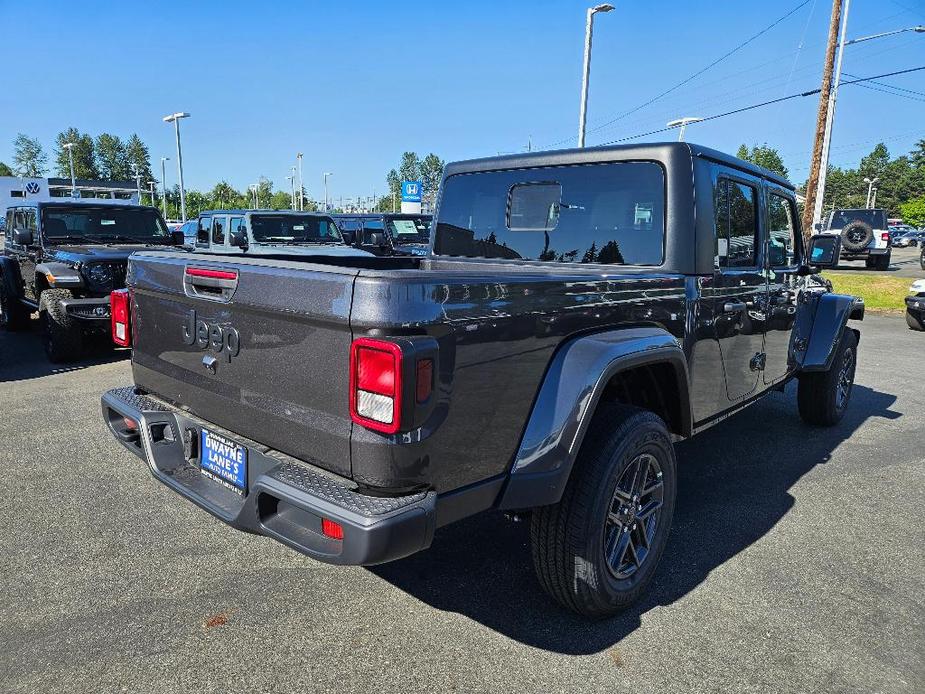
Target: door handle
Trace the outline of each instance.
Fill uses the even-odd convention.
[[[723,307],[723,311],[726,313],[730,313],[741,312],[746,310],[746,304],[743,302],[734,301],[732,302],[726,302]]]

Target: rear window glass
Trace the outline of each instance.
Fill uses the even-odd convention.
[[[556,262],[640,265],[660,265],[664,258],[665,220],[665,190],[663,169],[653,162],[621,162],[454,175],[446,179],[436,226],[435,253],[439,255]]]
[[[875,229],[886,229],[887,225],[886,210],[859,209],[853,210],[837,210],[833,212],[832,218],[829,229],[841,229],[853,222],[858,221],[865,223]]]

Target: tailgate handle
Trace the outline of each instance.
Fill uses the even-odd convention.
[[[187,295],[210,300],[226,302],[230,300],[238,284],[238,270],[233,270],[203,267],[194,267],[186,266],[184,276],[184,288]]]

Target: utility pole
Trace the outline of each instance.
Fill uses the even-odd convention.
[[[832,82],[838,33],[841,19],[842,0],[833,0],[833,6],[823,72],[823,76],[812,157],[809,178],[807,182],[802,222],[804,238],[808,241],[813,232],[814,214],[816,206],[817,189],[822,161],[823,142],[825,133]]]

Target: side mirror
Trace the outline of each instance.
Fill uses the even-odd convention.
[[[230,232],[229,242],[232,247],[239,247],[246,251],[249,246],[245,230],[239,228]]]
[[[179,246],[185,245],[185,236],[183,230],[175,230],[170,233],[172,245]]]
[[[13,243],[22,246],[31,246],[33,243],[33,235],[31,231],[27,230],[13,230]]]
[[[354,242],[354,232],[350,231],[341,231],[341,235],[346,245],[352,245]]]
[[[837,265],[841,248],[841,236],[834,234],[827,234],[823,235],[815,235],[810,238],[807,250],[807,264],[811,266],[819,268],[830,267]]]
[[[385,246],[384,239],[384,234],[377,232],[373,232],[369,234],[369,245],[380,247]]]

